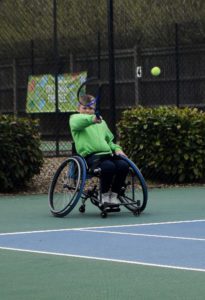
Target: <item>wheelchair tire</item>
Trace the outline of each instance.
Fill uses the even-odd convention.
[[[121,202],[127,209],[131,211],[135,214],[137,215],[145,209],[147,204],[148,196],[147,186],[144,178],[140,171],[137,167],[131,160],[124,156],[119,156],[123,159],[129,164],[130,168],[130,170],[125,183],[125,187],[120,197],[119,197]]]
[[[50,210],[53,215],[57,217],[63,217],[67,215],[67,214],[71,212],[78,202],[82,194],[85,183],[86,177],[86,169],[85,164],[82,158],[78,156],[74,156],[65,160],[59,167],[54,175],[50,185],[48,198]]]

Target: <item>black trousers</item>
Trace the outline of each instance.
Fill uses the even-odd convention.
[[[128,163],[119,157],[115,155],[111,156],[112,155],[99,155],[93,154],[85,158],[89,168],[92,170],[99,168],[101,169],[101,189],[102,193],[106,193],[107,192],[111,189],[112,192],[119,193],[124,183],[129,170],[129,166]]]

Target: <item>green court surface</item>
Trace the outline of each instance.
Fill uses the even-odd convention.
[[[17,300],[66,299],[79,300],[110,299],[141,299],[145,300],[152,299],[164,299],[197,300],[204,299],[205,291],[205,272],[173,269],[109,261],[94,260],[82,258],[51,255],[39,253],[24,252],[12,250],[0,249],[0,299],[5,300],[13,299]],[[137,224],[205,219],[205,187],[180,187],[182,188],[149,189],[149,200],[146,210],[138,217],[127,211],[110,215],[105,219],[100,218],[100,211],[90,203],[85,214],[80,214],[77,207],[65,218],[54,218],[49,212],[47,200],[47,195],[34,195],[0,196],[0,232],[2,233],[72,228],[81,228],[103,226]]]

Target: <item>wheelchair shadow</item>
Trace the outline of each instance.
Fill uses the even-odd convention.
[[[120,212],[114,212],[108,213],[106,218],[102,218],[101,215],[101,210],[96,207],[90,203],[86,206],[86,211],[83,213],[79,212],[79,207],[75,207],[75,209],[68,215],[63,218],[68,219],[73,219],[78,220],[76,219],[83,220],[89,219],[96,220],[103,220],[103,222],[106,222],[106,220],[112,220],[110,219],[120,220],[120,221],[124,219],[125,220],[129,219],[129,221],[132,220],[135,222],[138,222],[138,220],[143,219],[143,220],[148,218],[151,214],[148,212],[143,212],[139,215],[134,215],[133,212],[129,211],[125,208],[122,208]]]

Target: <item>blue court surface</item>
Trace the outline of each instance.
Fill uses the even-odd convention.
[[[124,263],[170,268],[205,272],[205,220],[189,220],[185,221],[167,222],[111,226],[78,228],[32,231],[26,232],[4,233],[0,233],[0,249],[37,253],[52,255],[75,257],[108,261],[114,261]]]

